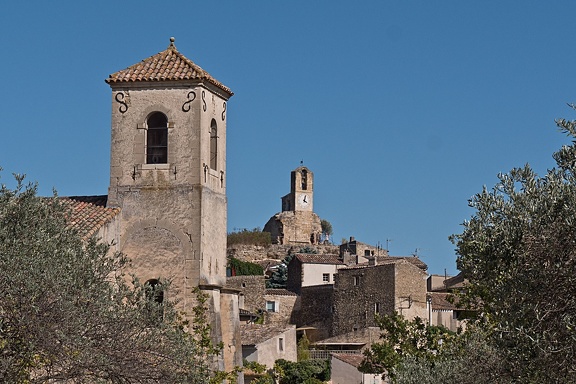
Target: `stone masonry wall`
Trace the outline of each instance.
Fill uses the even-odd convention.
[[[267,246],[244,245],[238,244],[227,248],[228,257],[234,257],[243,261],[250,261],[271,259],[280,260],[284,259],[292,249],[295,254],[297,252],[306,245],[284,245],[274,244]],[[318,254],[338,254],[338,246],[332,245],[307,245],[308,247],[316,250]]]
[[[244,302],[241,308],[249,311],[255,313],[259,310],[265,310],[265,301],[264,297],[266,289],[265,288],[265,283],[264,276],[233,276],[227,278],[226,287],[239,290]]]
[[[395,264],[384,264],[370,267],[343,268],[339,270],[336,279],[334,293],[334,307],[333,324],[331,337],[363,328],[377,326],[375,319],[375,313],[386,314],[392,313],[395,308]]]
[[[417,316],[423,319],[427,319],[426,302],[426,287],[427,273],[409,262],[403,261],[396,263],[396,273],[395,277],[396,283],[396,310],[408,319],[412,319]]]
[[[272,301],[276,302],[277,308],[277,312],[267,312],[266,319],[266,323],[285,324],[293,323],[294,313],[299,310],[300,302],[299,297],[295,294],[286,291],[285,293],[277,294],[271,293],[269,292],[282,291],[273,289],[268,291],[265,296],[265,301]]]
[[[295,257],[288,265],[287,289],[298,294],[300,294],[301,289],[302,285],[302,270],[303,264]]]
[[[297,327],[308,326],[318,328],[314,338],[317,340],[324,339],[330,335],[332,319],[332,310],[334,295],[333,284],[302,287],[301,294],[301,299],[300,312],[295,314],[296,323]]]

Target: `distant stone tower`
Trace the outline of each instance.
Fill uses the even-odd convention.
[[[223,289],[226,279],[227,200],[226,195],[226,137],[227,101],[234,93],[193,62],[177,51],[172,37],[170,44],[166,50],[111,75],[106,80],[112,90],[111,164],[108,206],[121,208],[117,231],[117,247],[132,260],[133,272],[144,282],[156,284],[163,278],[173,279],[168,293],[179,299],[181,309],[191,315],[194,304],[193,288],[198,286],[209,295],[214,340],[225,342],[224,358],[220,368],[230,369],[233,365],[242,365],[237,294]]]
[[[313,211],[313,196],[314,175],[308,168],[301,166],[291,172],[291,188],[290,193],[282,197],[282,212],[278,213],[271,218],[264,227],[264,231],[270,233],[272,238],[273,243],[286,244],[318,244],[322,230],[320,218]]]

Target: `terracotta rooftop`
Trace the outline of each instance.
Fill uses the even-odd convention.
[[[383,263],[393,261],[405,260],[413,264],[419,268],[425,270],[427,270],[427,264],[425,263],[419,258],[415,256],[377,256],[377,263]]]
[[[465,279],[463,274],[461,271],[459,274],[453,277],[447,279],[443,282],[447,290],[453,289],[458,289],[462,288],[468,283],[467,279]]]
[[[197,80],[203,80],[208,82],[219,88],[231,96],[233,93],[230,89],[218,81],[199,66],[179,52],[174,45],[174,38],[171,38],[169,47],[165,50],[125,69],[112,74],[106,80],[107,84],[120,83],[151,82],[166,81]]]
[[[431,300],[432,310],[456,310],[460,309],[457,305],[457,298],[454,297],[455,302],[451,303],[448,299],[451,294],[449,293],[436,292],[432,292],[428,294]]]
[[[239,308],[239,315],[242,316],[258,317],[258,315],[251,312],[245,309],[241,308]]]
[[[332,356],[355,367],[356,368],[358,368],[364,359],[364,355],[362,354],[353,354],[337,353],[333,353]]]
[[[382,332],[379,327],[367,327],[365,328],[361,328],[355,331],[351,331],[346,333],[335,336],[317,341],[312,344],[315,346],[324,346],[324,347],[332,345],[347,345],[360,346],[368,344],[369,345],[376,341],[380,338]]]
[[[255,345],[265,341],[286,331],[290,329],[296,327],[293,325],[289,326],[283,325],[267,324],[269,325],[257,324],[244,324],[240,326],[241,340],[242,345]]]
[[[332,264],[343,265],[343,263],[340,259],[338,255],[328,254],[296,254],[296,258],[302,263],[315,264]]]
[[[265,294],[267,295],[286,296],[297,296],[297,294],[286,289],[270,288],[268,289],[266,289]]]
[[[107,198],[106,194],[97,196],[81,196],[61,197],[62,204],[71,211],[70,224],[72,228],[77,230],[80,235],[83,239],[87,239],[94,235],[99,229],[109,222],[120,212],[119,208],[106,208]]]

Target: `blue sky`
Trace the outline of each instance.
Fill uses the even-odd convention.
[[[3,1],[0,14],[1,75],[0,106],[3,122],[0,158],[2,182],[11,184],[11,172],[26,173],[29,180],[38,182],[41,194],[48,195],[55,187],[61,195],[107,194],[109,166],[111,91],[104,81],[108,75],[165,49],[174,35],[177,49],[235,92],[228,105],[228,133],[227,154],[229,229],[262,227],[281,208],[280,197],[289,192],[289,174],[301,161],[315,173],[315,211],[333,224],[336,243],[350,236],[372,245],[389,243],[391,255],[408,255],[417,252],[432,273],[456,273],[454,248],[447,236],[461,231],[461,223],[473,214],[466,201],[484,185],[493,186],[498,173],[529,163],[541,174],[554,165],[551,154],[569,140],[555,129],[554,118],[574,119],[576,114],[565,103],[576,102],[575,1],[356,1],[253,1],[185,1],[93,1]]]

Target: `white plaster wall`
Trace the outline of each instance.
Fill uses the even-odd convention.
[[[302,286],[308,286],[326,284],[333,284],[334,280],[333,278],[337,271],[337,266],[333,264],[312,264],[306,263],[302,265]],[[330,278],[330,282],[323,282],[323,273],[328,273]]]
[[[381,379],[381,375],[377,374],[363,374],[355,367],[332,356],[331,363],[331,380],[332,384],[383,384],[386,382]]]
[[[297,358],[296,330],[294,325],[293,327],[284,332],[277,335],[257,345],[257,359],[260,364],[264,364],[269,368],[273,368],[274,364],[277,359],[283,359],[295,362]],[[279,338],[284,338],[284,351],[279,350]]]
[[[362,373],[358,371],[355,367],[336,358],[332,356],[331,363],[331,378],[332,384],[362,384]]]

